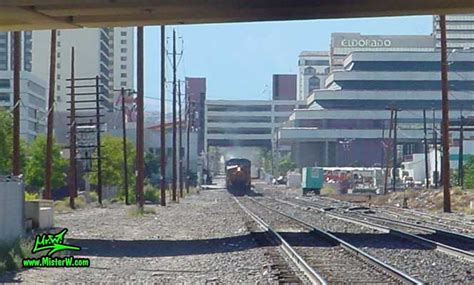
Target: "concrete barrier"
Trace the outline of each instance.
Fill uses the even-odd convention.
[[[22,183],[18,182],[4,182],[0,181],[0,242],[10,242],[21,236],[24,231],[24,188]]]
[[[25,202],[25,217],[26,221],[31,220],[32,228],[43,229],[48,229],[52,228],[54,224],[54,220],[53,201],[49,200],[36,200],[30,201]]]

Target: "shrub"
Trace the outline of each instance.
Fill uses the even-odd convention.
[[[160,201],[159,193],[158,189],[157,189],[151,185],[146,185],[144,188],[144,197],[146,201],[149,201],[153,203],[159,203]]]
[[[29,201],[38,200],[39,198],[39,193],[35,192],[25,192],[25,201]]]
[[[16,271],[22,267],[22,259],[27,258],[32,256],[31,251],[33,245],[33,241],[28,239],[20,239],[11,244],[4,244],[0,245],[0,274],[6,271]]]
[[[138,207],[134,206],[128,211],[128,215],[132,217],[139,217],[143,216],[147,214],[155,214],[156,212],[155,210],[151,208],[145,207],[142,209]]]
[[[325,185],[321,190],[321,195],[332,195],[336,194],[336,190],[331,186],[329,185]]]
[[[98,200],[98,196],[97,192],[93,191],[91,191],[90,194],[91,202],[97,202]]]

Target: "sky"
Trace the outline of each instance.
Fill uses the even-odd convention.
[[[281,73],[297,74],[297,57],[302,50],[329,50],[330,34],[336,32],[355,32],[376,35],[407,35],[432,34],[432,16],[413,16],[408,17],[364,18],[360,19],[326,20],[219,24],[167,26],[167,51],[172,52],[172,29],[176,28],[178,36],[178,52],[183,51],[182,56],[179,56],[178,79],[186,77],[207,77],[207,99],[270,99],[272,90],[272,75]],[[145,27],[145,81],[146,111],[158,111],[159,101],[151,98],[160,98],[160,26]],[[167,81],[172,81],[171,64],[171,56],[167,58]],[[171,85],[167,86],[167,98],[171,99]]]

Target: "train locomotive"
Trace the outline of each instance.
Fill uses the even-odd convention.
[[[251,186],[251,164],[250,160],[246,159],[231,159],[226,161],[225,165],[226,175],[226,186],[229,192],[239,195],[244,194],[250,190]]]

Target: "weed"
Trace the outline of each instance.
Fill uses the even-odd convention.
[[[321,195],[324,195],[328,196],[336,194],[336,188],[335,190],[332,186],[326,185],[321,189]]]
[[[33,241],[29,239],[19,239],[12,243],[6,244],[0,244],[0,274],[6,271],[16,271],[22,267],[22,262],[23,258],[27,258],[32,256],[31,251],[33,245]]]
[[[35,192],[25,192],[25,201],[29,201],[38,200],[39,198],[39,193]]]
[[[146,207],[142,208],[141,208],[134,206],[128,211],[128,215],[131,217],[141,217],[148,214],[155,214],[156,212],[154,209]]]

